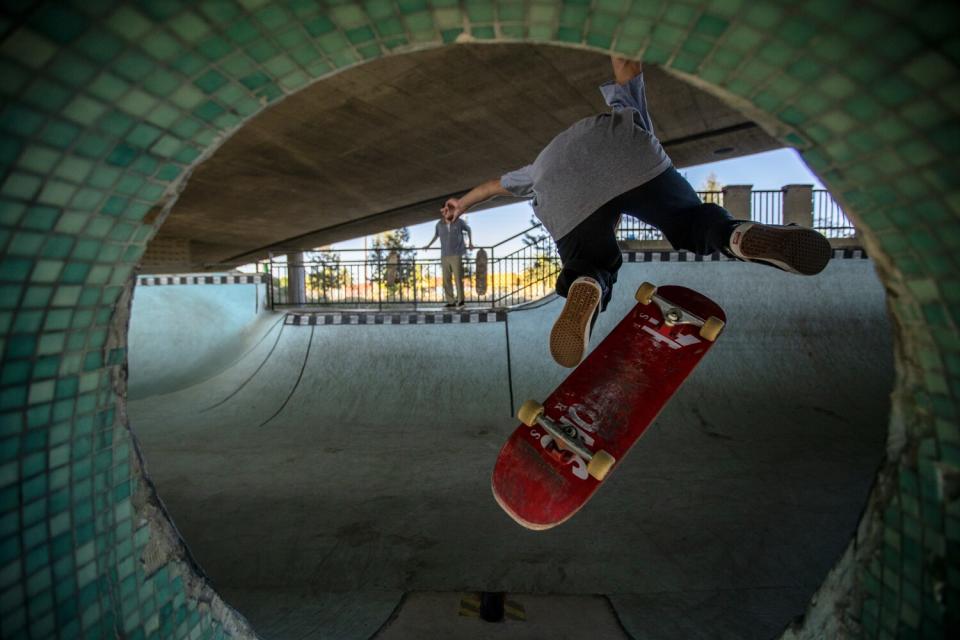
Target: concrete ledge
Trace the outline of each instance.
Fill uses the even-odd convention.
[[[668,241],[664,240],[620,240],[618,242],[623,253],[641,251],[676,251]],[[827,238],[833,248],[861,247],[861,239],[855,236],[846,238]]]
[[[410,325],[488,323],[502,322],[506,320],[506,310],[501,309],[496,311],[433,312],[429,311],[353,311],[349,310],[329,312],[289,312],[284,321],[286,325],[303,326],[330,325]]]
[[[649,249],[643,250],[623,250],[624,262],[730,262],[735,260],[719,253],[704,255],[699,255],[686,251],[678,251],[666,249]],[[834,247],[831,259],[868,259],[868,255],[861,246],[849,246]]]
[[[159,275],[148,275],[138,276],[136,284],[140,286],[192,285],[198,285],[209,284],[213,285],[226,284],[267,284],[270,279],[267,274],[189,274]]]

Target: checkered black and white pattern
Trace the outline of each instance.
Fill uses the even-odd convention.
[[[137,276],[137,286],[185,285],[197,285],[210,284],[214,285],[229,284],[265,284],[269,282],[269,276],[265,274],[237,275],[188,275],[141,276]]]
[[[285,319],[285,324],[303,326],[326,325],[407,325],[489,323],[506,321],[506,310],[490,311],[483,311],[445,312],[401,312],[357,311],[300,313],[294,312],[288,313]]]
[[[718,252],[707,255],[699,255],[686,251],[630,251],[623,254],[626,262],[634,263],[655,262],[709,262],[736,261]],[[861,247],[850,247],[832,249],[832,259],[869,259],[866,253]]]

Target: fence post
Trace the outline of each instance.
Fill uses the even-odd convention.
[[[288,299],[290,304],[301,305],[306,302],[306,292],[305,271],[302,252],[287,253],[288,273]]]
[[[414,311],[418,310],[417,309],[417,267],[416,258],[415,255],[412,259],[413,288],[413,303]]]
[[[267,271],[269,278],[267,281],[269,305],[271,310],[275,310],[276,300],[276,292],[274,288],[279,282],[279,277],[274,277],[274,267],[273,256],[272,252],[268,254],[268,262],[264,265]]]
[[[495,252],[495,248],[491,247],[489,256],[488,256],[487,279],[488,288],[491,304],[491,308],[495,308],[495,299],[496,297],[494,289],[495,278],[494,271],[496,267]]]
[[[723,196],[724,208],[730,213],[733,218],[740,220],[751,220],[751,197],[753,185],[728,185],[723,188]]]
[[[375,284],[376,284],[378,296],[378,311],[382,311],[382,283],[379,278],[382,277],[382,270],[379,255],[378,253],[377,260],[377,271],[378,277]]]
[[[813,207],[813,185],[805,184],[793,184],[782,187],[783,199],[783,224],[795,223],[801,226],[812,228],[814,224]]]

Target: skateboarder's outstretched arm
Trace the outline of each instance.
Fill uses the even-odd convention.
[[[451,222],[457,219],[473,206],[496,196],[507,195],[512,195],[501,184],[499,179],[492,179],[481,184],[473,188],[461,198],[452,198],[448,199],[442,208],[443,217]]]

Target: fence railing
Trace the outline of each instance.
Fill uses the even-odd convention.
[[[445,303],[443,264],[438,250],[381,248],[370,251],[358,249],[304,252],[302,262],[292,263],[271,256],[267,267],[271,274],[271,303],[274,307],[333,306],[347,305],[357,308],[377,308],[435,306]],[[554,242],[539,223],[494,245],[483,248],[487,255],[487,271],[485,280],[477,277],[477,252],[468,253],[463,259],[464,303],[495,307],[513,305],[543,297],[552,291],[561,267]],[[856,230],[827,191],[814,189],[812,207],[814,228],[832,238],[852,237]],[[759,190],[751,193],[751,219],[768,224],[781,224],[783,220],[783,191]],[[625,214],[617,230],[619,240],[663,240],[662,232]],[[724,196],[722,191],[697,192],[703,201],[723,205]],[[511,250],[508,245],[514,245],[523,236],[523,247]],[[428,253],[428,258],[416,254]]]
[[[849,238],[855,236],[855,228],[846,216],[839,205],[826,190],[814,190],[811,205],[813,227],[829,238]],[[753,190],[750,195],[750,219],[766,224],[783,224],[783,192],[779,190]],[[666,239],[659,230],[625,214],[617,231],[617,238],[622,241],[657,241]],[[713,202],[723,207],[723,191],[702,191],[697,193],[703,202]]]
[[[813,190],[813,224],[815,228],[829,238],[848,238],[855,236],[855,228],[852,223],[847,217],[840,206],[827,190]]]
[[[753,190],[751,193],[751,219],[764,224],[783,224],[783,192],[779,190]]]
[[[271,258],[268,264],[271,275],[271,303],[274,308],[307,306],[346,305],[357,308],[377,308],[435,306],[445,303],[443,263],[439,257],[419,257],[415,254],[425,249],[379,249],[370,251],[354,250],[303,252],[303,260],[296,263]],[[464,303],[495,307],[508,306],[543,297],[552,291],[561,265],[553,241],[540,225],[536,225],[493,246],[480,247],[463,257]],[[486,278],[477,276],[479,248],[487,252]],[[521,248],[510,251],[504,246],[526,234],[529,238]],[[456,280],[450,283],[456,294]]]

